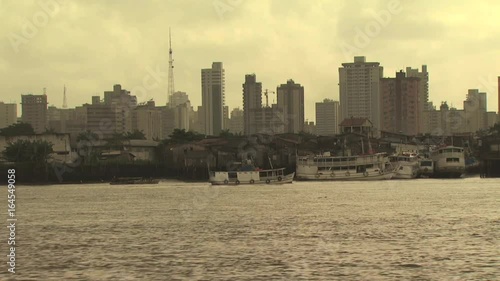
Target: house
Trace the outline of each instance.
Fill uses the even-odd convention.
[[[367,118],[358,118],[350,117],[352,118],[347,118],[342,121],[339,126],[340,128],[340,132],[343,133],[356,133],[373,137],[373,123]]]

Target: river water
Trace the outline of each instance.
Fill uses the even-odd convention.
[[[0,274],[0,280],[499,280],[500,272],[500,180],[472,178],[450,180],[424,179],[401,181],[359,182],[297,182],[282,186],[246,186],[214,187],[201,183],[161,182],[157,185],[123,186],[103,184],[85,185],[17,186],[16,275],[8,274],[5,262]],[[6,262],[7,244],[5,238],[0,248]],[[3,226],[0,236],[9,237]],[[6,190],[2,187],[1,196],[6,199]]]

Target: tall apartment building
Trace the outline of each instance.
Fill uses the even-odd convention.
[[[286,126],[285,122],[286,118],[283,112],[283,108],[278,106],[277,104],[273,104],[269,107],[264,107],[260,109],[256,110],[254,123],[251,125],[256,127],[256,133],[263,134],[269,134],[271,135],[276,134],[280,134],[285,133]]]
[[[183,103],[176,106],[174,110],[175,110],[174,116],[175,122],[175,128],[187,131],[191,130],[190,125],[190,119],[192,108],[189,101]]]
[[[339,120],[340,116],[339,111],[339,102],[328,99],[324,99],[324,102],[316,102],[316,134],[322,136],[328,136],[335,135],[339,133],[339,125],[340,121]]]
[[[381,130],[394,133],[402,133],[408,135],[416,135],[421,132],[420,125],[423,112],[420,112],[419,94],[420,94],[419,88],[421,79],[417,77],[406,77],[406,75],[402,70],[396,73],[396,78],[380,78],[380,96]]]
[[[170,103],[171,102],[172,104],[170,105],[174,108],[187,102],[189,102],[189,97],[186,92],[177,91],[172,95]]]
[[[262,83],[256,81],[256,74],[245,75],[245,83],[242,85],[243,89],[243,100],[244,122],[244,134],[249,135],[257,133],[257,128],[255,125],[255,117],[257,113],[261,110],[262,106]]]
[[[340,111],[342,120],[353,117],[358,118],[367,118],[372,122],[376,136],[380,130],[380,105],[379,82],[383,75],[383,68],[379,62],[366,62],[365,56],[356,56],[353,63],[343,63],[339,70]]]
[[[304,121],[304,87],[299,84],[295,83],[292,79],[289,79],[286,84],[283,84],[277,87],[277,105],[283,112],[285,131],[285,133],[298,133],[303,131]]]
[[[160,109],[155,106],[155,101],[149,101],[144,105],[140,105],[136,107],[133,111],[132,116],[132,130],[137,130],[143,132],[147,140],[162,139],[163,136],[162,131],[162,118],[161,120],[162,113]]]
[[[211,69],[201,69],[202,101],[204,121],[204,133],[207,135],[218,135],[224,127],[224,114],[225,92],[225,73],[222,62],[214,62]]]
[[[36,134],[40,134],[46,131],[47,125],[47,95],[34,95],[30,94],[28,95],[21,95],[22,101],[22,122],[31,124]]]
[[[419,71],[419,68],[413,69],[410,67],[406,67],[406,76],[409,77],[413,77],[420,78],[419,87],[419,100],[420,102],[419,107],[419,111],[422,112],[425,110],[429,109],[430,104],[429,103],[429,74],[427,70],[427,65],[422,65],[422,71]]]
[[[12,104],[1,102],[0,103],[0,129],[3,128],[7,127],[17,122],[17,104]]]
[[[475,132],[481,129],[486,129],[488,125],[487,112],[487,97],[486,93],[479,92],[479,89],[469,89],[466,99],[464,102],[465,117],[466,121],[465,127],[468,132]]]
[[[244,132],[244,111],[239,108],[235,108],[231,111],[231,115],[228,128],[231,133],[236,134],[243,134]]]

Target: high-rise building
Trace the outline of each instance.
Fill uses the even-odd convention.
[[[394,133],[401,133],[409,135],[416,135],[420,133],[421,114],[419,104],[419,93],[420,78],[416,77],[406,77],[405,73],[402,70],[396,73],[396,78],[380,78],[380,94],[381,130]]]
[[[176,106],[175,109],[174,117],[175,121],[175,128],[187,131],[191,130],[190,125],[190,113],[192,109],[189,100],[185,102]]]
[[[488,125],[487,113],[487,97],[486,93],[479,92],[479,89],[469,89],[466,99],[464,102],[465,118],[466,122],[465,127],[468,132],[475,132],[481,129],[486,129]]]
[[[14,104],[9,104],[2,102],[0,102],[0,129],[3,128],[7,127],[17,122],[17,104],[13,103]]]
[[[187,102],[189,102],[189,97],[185,92],[177,91],[171,97],[171,102],[170,100],[171,106],[171,107],[175,108],[176,107]]]
[[[286,84],[283,84],[277,87],[277,104],[278,108],[282,109],[283,113],[285,129],[285,133],[299,133],[303,131],[304,121],[304,87],[299,84],[295,83],[292,79],[289,79]]]
[[[229,125],[227,129],[229,129],[229,133],[230,132],[234,134],[243,134],[244,130],[244,111],[239,108],[234,108],[231,112],[231,116],[229,121]]]
[[[229,125],[229,121],[230,117],[229,108],[228,106],[224,106],[223,109],[223,130],[227,130],[227,129]]]
[[[379,62],[366,62],[365,56],[354,57],[354,62],[348,63],[343,63],[339,70],[340,111],[341,115],[341,120],[348,118],[367,118],[372,122],[376,136],[380,130],[380,107],[379,82],[383,75],[383,68]]]
[[[249,135],[257,133],[257,129],[255,125],[255,117],[257,113],[262,107],[262,83],[256,81],[256,74],[245,75],[245,83],[241,86],[243,86],[243,100],[244,122],[244,131],[245,135]]]
[[[22,122],[31,124],[36,134],[40,134],[46,131],[47,123],[47,95],[34,95],[30,94],[28,95],[22,95]]]
[[[155,101],[149,101],[144,105],[140,105],[136,107],[133,111],[132,120],[132,129],[135,130],[142,131],[148,141],[149,140],[162,139],[163,135],[162,133],[161,114],[161,110],[155,106]]]
[[[123,107],[127,107],[131,109],[133,109],[137,104],[137,100],[136,96],[130,95],[130,91],[123,89],[122,88],[120,84],[115,84],[113,87],[113,91],[104,91],[104,104],[109,105],[114,105]]]
[[[207,135],[219,135],[224,126],[224,114],[225,92],[225,74],[222,62],[214,62],[211,69],[201,69],[202,100],[205,128],[204,133]]]
[[[415,77],[420,78],[419,85],[419,102],[420,100],[419,109],[420,113],[424,110],[428,110],[430,105],[429,102],[429,74],[427,70],[427,65],[422,65],[422,71],[419,71],[419,68],[413,69],[410,67],[406,67],[406,77]]]
[[[255,121],[252,126],[256,126],[256,133],[273,135],[274,134],[280,134],[285,133],[285,119],[283,109],[276,104],[272,104],[271,107],[264,107],[255,111]]]
[[[338,134],[340,120],[339,122],[340,117],[339,112],[339,102],[328,99],[324,99],[324,102],[316,102],[316,134],[322,136],[329,136]]]

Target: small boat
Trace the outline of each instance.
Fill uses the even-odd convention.
[[[254,167],[250,160],[246,165],[241,166],[238,170],[230,171],[209,171],[209,182],[213,185],[237,185],[244,184],[248,185],[259,184],[281,184],[292,183],[295,173],[285,174],[285,168],[269,169],[265,170],[259,169]],[[242,164],[238,162],[234,164]]]
[[[404,152],[399,154],[389,156],[389,159],[393,165],[397,168],[394,170],[395,174],[393,179],[413,179],[417,177],[419,169],[419,163],[417,154]]]
[[[112,185],[117,185],[136,184],[158,184],[159,182],[159,180],[151,178],[135,177],[122,177],[120,178],[115,178],[109,183]]]
[[[330,156],[330,152],[323,155],[297,156],[297,180],[308,180],[347,181],[352,181],[389,180],[395,175],[394,168],[389,161],[386,153],[378,153],[366,155],[348,156]]]

